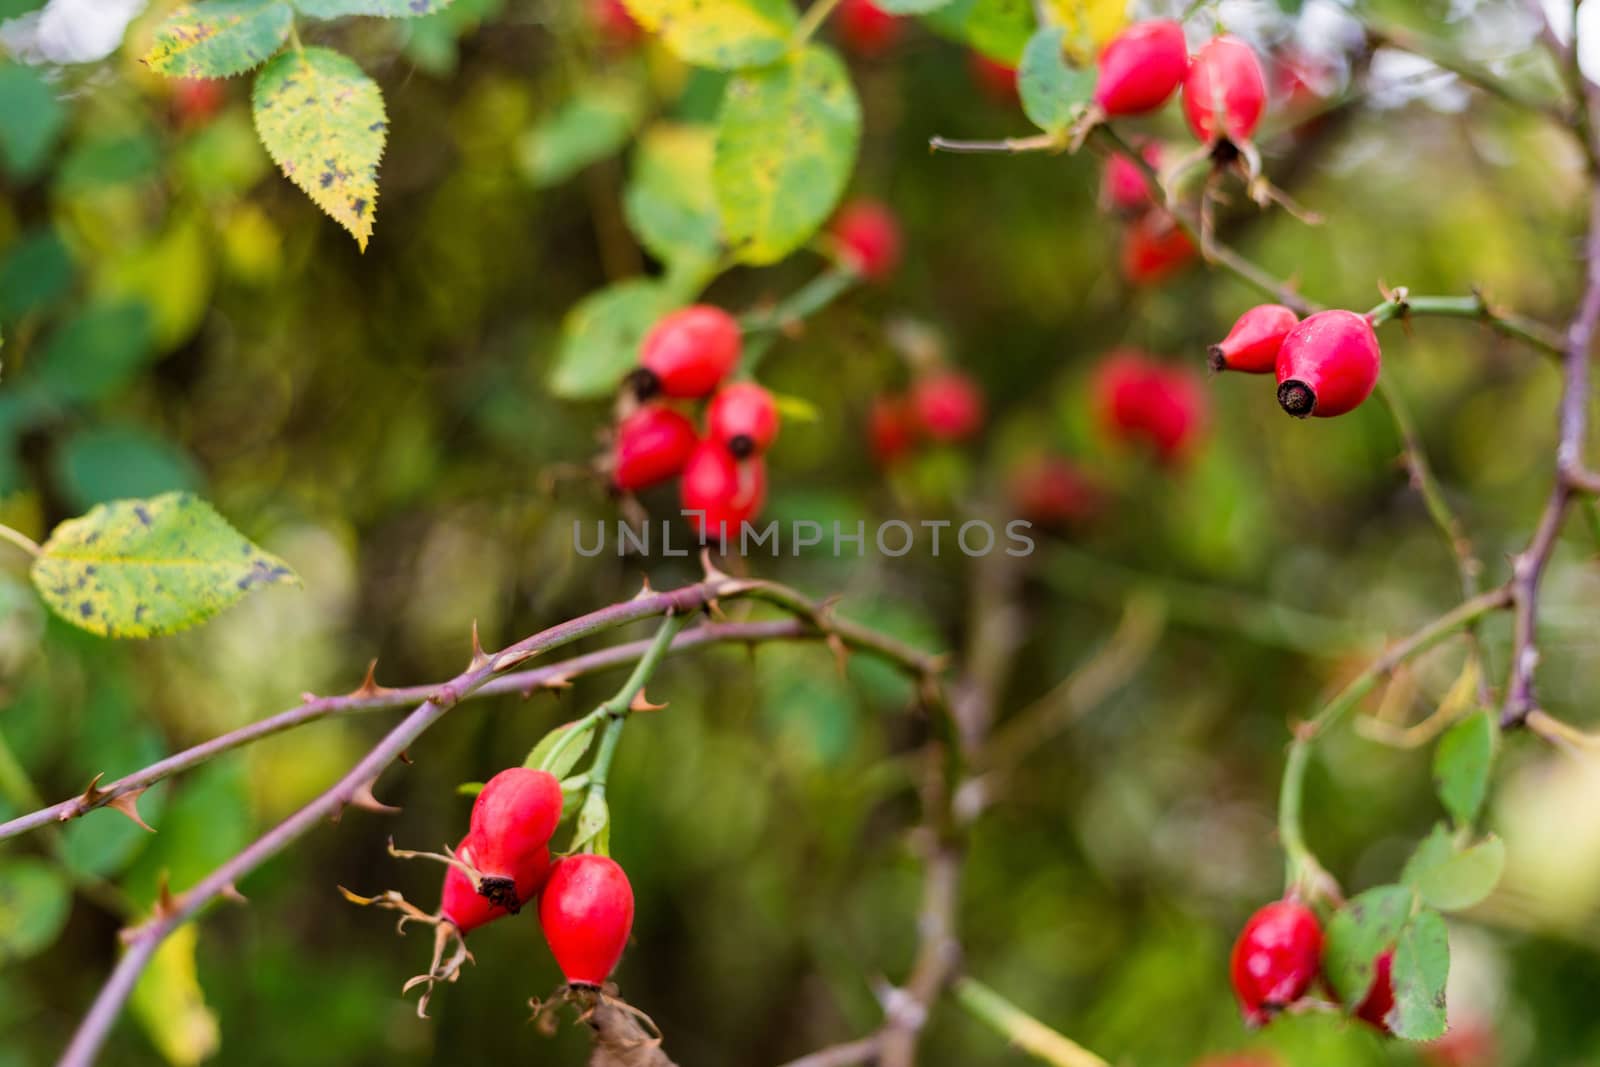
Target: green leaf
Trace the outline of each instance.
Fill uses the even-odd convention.
[[[646,29],[660,34],[667,47],[691,64],[720,69],[737,69],[768,64],[778,59],[786,51],[797,20],[793,6],[786,0],[623,0],[630,14]]]
[[[9,248],[0,264],[0,319],[13,322],[29,312],[46,308],[63,296],[72,285],[74,266],[69,250],[53,229],[42,229],[28,233]]]
[[[742,262],[759,265],[778,261],[809,239],[830,215],[847,183],[856,157],[861,125],[860,106],[843,64],[832,51],[814,45],[774,66],[742,73],[729,80],[719,120],[713,171],[714,188],[727,242]]]
[[[639,81],[628,78],[617,78],[586,84],[552,113],[544,117],[520,138],[517,145],[518,166],[534,185],[542,187],[560,184],[593,163],[618,153],[625,145],[642,119],[645,102]]]
[[[596,720],[577,720],[576,727],[579,732],[563,744],[576,724],[568,722],[552,729],[538,742],[525,759],[524,767],[545,770],[559,779],[564,779],[576,765],[591,745],[597,725]],[[561,745],[557,758],[552,762],[551,757]]]
[[[71,908],[71,892],[65,876],[43,861],[26,857],[9,856],[0,868],[0,967],[35,954],[53,943],[66,923]]]
[[[94,303],[51,334],[38,358],[34,380],[51,400],[65,404],[91,403],[114,394],[132,381],[151,353],[149,312],[138,300]]]
[[[196,463],[180,448],[138,427],[113,425],[92,428],[73,434],[55,456],[56,477],[69,503],[81,510],[120,498],[153,496],[166,491],[199,489],[202,479]]]
[[[67,113],[54,90],[34,68],[10,62],[0,62],[0,162],[8,174],[17,178],[27,178],[35,174],[46,160],[65,124]]]
[[[773,399],[777,410],[786,422],[816,422],[821,420],[821,412],[816,405],[806,398],[791,394],[775,393]]]
[[[1424,910],[1416,915],[1399,936],[1392,965],[1392,976],[1395,1004],[1385,1019],[1395,1036],[1412,1041],[1429,1041],[1443,1036],[1446,1030],[1446,987],[1449,971],[1448,931],[1444,920],[1436,911]]]
[[[1382,886],[1367,891],[1352,899],[1332,917],[1327,926],[1323,963],[1324,973],[1338,998],[1351,1012],[1363,1000],[1373,982],[1375,959],[1393,945],[1409,918],[1415,902],[1415,896],[1411,889],[1401,886]]]
[[[1451,728],[1437,743],[1434,754],[1433,775],[1437,792],[1444,806],[1460,824],[1470,825],[1476,818],[1486,797],[1493,764],[1498,730],[1492,713],[1481,709]]]
[[[431,15],[448,7],[453,0],[294,0],[295,7],[309,17],[321,19],[332,19],[350,16],[367,16],[393,18],[410,18]]]
[[[65,195],[81,194],[115,186],[132,184],[158,177],[161,169],[161,150],[154,138],[143,133],[120,133],[92,137],[79,142],[61,162],[56,173],[56,190]]]
[[[32,568],[33,583],[47,604],[65,620],[85,630],[109,637],[148,637],[183,630],[215,615],[258,586],[299,580],[286,564],[255,546],[237,532],[207,503],[187,493],[170,493],[147,500],[125,500],[97,506],[86,515],[63,523],[54,530]]]
[[[212,0],[208,3],[179,8],[155,30],[155,43],[142,61],[156,72],[173,77],[218,78],[240,74],[264,63],[286,40],[293,23],[293,10],[281,0]]]
[[[1505,847],[1500,839],[1492,835],[1464,849],[1458,849],[1449,828],[1441,823],[1422,841],[1404,869],[1401,882],[1415,889],[1427,905],[1445,911],[1454,911],[1471,907],[1487,897],[1498,883],[1505,865]]]
[[[624,194],[625,218],[647,251],[665,262],[714,260],[720,249],[720,231],[716,203],[711,189],[715,141],[713,130],[708,126],[663,122],[651,126],[640,140],[632,162],[630,180]]]
[[[252,97],[255,124],[262,143],[283,172],[323,210],[352,233],[363,252],[371,235],[377,194],[377,173],[385,142],[387,122],[380,88],[350,59],[327,48],[308,48],[280,53],[257,76]]]
[[[571,850],[575,851],[591,841],[596,841],[602,855],[608,851],[610,819],[609,809],[604,793],[600,791],[589,791],[579,812]]]
[[[990,58],[1012,66],[1018,65],[1024,50],[1037,25],[1031,0],[955,0],[930,14],[926,21],[931,28],[962,43],[968,44]]]
[[[1065,29],[1058,25],[1039,30],[1029,41],[1024,51],[1018,75],[1018,87],[1023,109],[1028,118],[1046,132],[1060,135],[1075,121],[1092,99],[1097,81],[1097,70],[1093,67],[1079,68],[1068,65],[1064,49]]]
[[[613,394],[627,373],[636,365],[639,343],[655,321],[679,303],[661,283],[647,279],[630,279],[595,292],[574,306],[563,320],[561,343],[549,385],[555,395],[569,399],[594,399]]]
[[[216,1016],[207,1006],[199,983],[196,959],[198,927],[191,923],[176,929],[160,946],[133,991],[129,1002],[131,1010],[168,1063],[180,1067],[194,1067],[213,1056],[220,1048],[220,1030]]]

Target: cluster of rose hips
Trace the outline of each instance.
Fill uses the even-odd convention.
[[[1292,309],[1274,303],[1248,309],[1237,321],[1221,343],[1209,347],[1210,366],[1217,371],[1230,370],[1251,373],[1276,373],[1278,403],[1294,417],[1335,417],[1358,407],[1374,390],[1381,370],[1381,352],[1370,316],[1346,310],[1320,311],[1301,320]]]
[[[1298,901],[1286,899],[1263,906],[1248,920],[1233,948],[1230,967],[1232,985],[1247,1024],[1253,1027],[1265,1025],[1277,1014],[1288,1009],[1308,995],[1320,976],[1324,938],[1316,913]],[[1384,1033],[1390,1032],[1386,1018],[1395,1004],[1392,980],[1393,948],[1381,952],[1373,961],[1374,980],[1353,1015]]]
[[[765,452],[779,432],[779,413],[773,396],[757,383],[725,381],[738,364],[743,339],[738,322],[726,312],[710,305],[696,305],[667,314],[652,327],[641,344],[638,368],[629,376],[630,388],[638,403],[617,425],[610,457],[610,477],[614,489],[631,494],[678,477],[682,505],[692,524],[703,534],[723,534],[756,516],[765,500],[766,484]],[[706,398],[704,435],[678,405]]]
[[[868,430],[870,447],[875,458],[883,466],[891,466],[907,456],[922,442],[953,444],[970,439],[982,429],[986,410],[983,394],[973,379],[959,370],[945,366],[937,366],[920,373],[905,394],[883,394],[875,398],[869,416]]]

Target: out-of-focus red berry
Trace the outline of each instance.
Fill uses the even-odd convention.
[[[1137,285],[1155,285],[1171,277],[1192,263],[1197,258],[1198,250],[1186,232],[1163,210],[1152,210],[1128,224],[1124,230],[1120,258],[1123,275],[1131,283]]]
[[[642,340],[640,352],[640,370],[635,372],[635,383],[642,397],[658,394],[675,398],[697,398],[710,394],[737,364],[742,347],[742,334],[737,321],[722,309],[708,305],[694,305],[671,313],[658,320]]]
[[[1018,89],[1018,74],[1015,68],[974,50],[970,59],[970,69],[975,85],[990,99],[1003,104],[1015,104],[1019,98]]]
[[[653,403],[642,406],[619,424],[612,450],[611,472],[612,484],[620,491],[636,492],[664,481],[680,473],[699,439],[693,424],[684,414],[663,405]]]
[[[841,43],[855,54],[869,58],[881,56],[894,46],[903,29],[900,19],[879,7],[870,0],[843,0],[834,15],[835,24]]]
[[[1150,20],[1129,26],[1109,42],[1101,52],[1098,62],[1099,73],[1094,96],[1095,102],[1106,116],[1113,117],[1139,115],[1158,109],[1172,96],[1184,78],[1188,63],[1187,46],[1181,24],[1168,20]]]
[[[196,78],[181,78],[174,81],[172,88],[172,104],[175,117],[181,125],[193,127],[205,124],[218,112],[226,101],[227,94],[225,81],[218,79]]]
[[[628,47],[637,44],[644,35],[644,29],[633,17],[621,0],[589,0],[589,17],[598,35],[608,43],[621,47]]]
[[[1137,216],[1153,206],[1153,201],[1143,173],[1133,160],[1120,153],[1115,153],[1106,160],[1103,174],[1101,200],[1106,209],[1127,216]],[[1149,141],[1140,148],[1140,155],[1150,167],[1159,170],[1163,156],[1163,145],[1158,141]]]
[[[956,370],[940,370],[925,375],[913,384],[911,395],[911,405],[918,426],[926,436],[936,441],[951,442],[963,440],[978,432],[983,425],[985,409],[982,393],[970,377]]]
[[[1501,1061],[1500,1053],[1493,1029],[1484,1022],[1474,1019],[1462,1022],[1452,1022],[1446,1035],[1421,1047],[1422,1058],[1430,1067],[1498,1067]]]
[[[753,454],[764,453],[778,434],[780,418],[775,399],[769,391],[754,382],[736,382],[723,387],[713,397],[707,409],[707,435],[722,444],[736,458],[744,458]]]
[[[916,442],[918,434],[917,424],[908,399],[897,395],[880,395],[874,399],[869,415],[868,426],[869,446],[876,461],[883,466],[891,466],[909,452]]]
[[[843,206],[833,221],[832,232],[842,260],[865,279],[872,281],[883,281],[893,274],[899,263],[901,255],[901,235],[897,220],[888,206],[877,200],[859,198]]]
[[[1101,505],[1101,493],[1095,482],[1075,464],[1061,456],[1039,453],[1027,457],[1014,468],[1008,479],[1009,496],[1018,515],[1036,525],[1047,528],[1065,527],[1088,521],[1098,513]]]
[[[680,483],[681,503],[690,523],[703,538],[714,542],[739,538],[742,524],[756,518],[764,504],[766,489],[766,470],[764,460],[758,456],[739,461],[718,441],[708,439],[701,442],[690,456]]]
[[[1183,84],[1183,107],[1188,124],[1195,137],[1205,145],[1225,139],[1236,142],[1248,141],[1258,125],[1266,104],[1266,83],[1260,62],[1253,50],[1240,39],[1224,35],[1209,41],[1195,57]]]
[[[1091,387],[1097,419],[1104,432],[1114,440],[1143,444],[1151,449],[1159,460],[1166,463],[1180,462],[1198,446],[1209,421],[1209,397],[1198,377],[1186,368],[1159,363],[1134,350],[1125,349],[1112,352],[1099,368]]]

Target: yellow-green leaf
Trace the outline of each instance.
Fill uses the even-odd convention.
[[[571,309],[563,321],[560,348],[550,379],[551,392],[568,399],[594,399],[613,394],[629,370],[636,365],[639,343],[655,321],[681,303],[669,288],[652,279],[629,279],[592,293]]]
[[[285,174],[321,208],[353,234],[363,251],[371,234],[377,194],[377,173],[385,142],[387,122],[380,88],[350,59],[327,48],[307,48],[278,55],[257,76],[252,99],[256,129],[266,149]]]
[[[162,943],[133,991],[130,1002],[133,1012],[167,1062],[178,1067],[191,1067],[213,1056],[220,1048],[220,1034],[217,1019],[205,1003],[203,991],[199,983],[195,957],[198,933],[193,923],[178,928]]]
[[[630,227],[646,249],[663,262],[714,260],[719,250],[719,222],[711,185],[714,145],[713,130],[704,126],[661,121],[648,129],[640,140],[634,156],[629,183],[624,196],[625,214]]]
[[[34,585],[47,604],[66,621],[98,635],[123,638],[142,638],[183,630],[221,612],[258,586],[299,581],[290,568],[240,535],[207,503],[187,493],[174,492],[143,500],[123,500],[97,506],[83,516],[63,523],[55,529],[31,568]]]
[[[784,53],[797,20],[793,6],[786,0],[624,0],[627,9],[644,28],[659,33],[669,49],[692,64],[720,69],[736,69],[771,63]]]
[[[0,868],[0,966],[38,953],[53,943],[65,925],[71,909],[71,892],[65,876],[42,860],[12,856]]]
[[[281,0],[215,0],[211,2],[177,9],[155,32],[155,43],[142,61],[158,73],[174,77],[197,78],[219,78],[240,74],[265,62],[285,41],[293,21],[293,10]]]
[[[831,50],[813,45],[780,64],[737,74],[727,85],[718,125],[713,182],[727,242],[742,262],[759,265],[775,262],[806,242],[830,215],[849,179],[857,151],[861,121],[860,105],[843,64]]]

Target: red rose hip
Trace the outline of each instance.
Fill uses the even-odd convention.
[[[506,907],[494,903],[479,893],[470,876],[458,868],[450,866],[447,870],[441,894],[440,915],[452,923],[463,936],[473,929],[510,913]],[[550,872],[548,848],[542,847],[526,857],[513,875],[518,907],[533,899]],[[464,863],[475,866],[477,862],[474,839],[470,833],[456,846],[455,855]]]
[[[1379,955],[1374,962],[1374,978],[1371,986],[1354,1013],[1357,1017],[1385,1034],[1391,1032],[1385,1018],[1394,1007],[1394,993],[1392,981],[1392,969],[1394,950],[1390,949]]]
[[[755,518],[764,503],[766,488],[765,461],[758,456],[740,462],[719,442],[708,439],[698,444],[685,467],[680,485],[681,505],[692,526],[707,540],[721,541],[738,535],[742,524]]]
[[[1299,322],[1298,315],[1290,308],[1275,303],[1253,307],[1241,315],[1222,342],[1208,347],[1209,365],[1216,371],[1231,370],[1249,373],[1269,373],[1275,370],[1278,353],[1286,336]]]
[[[882,466],[890,466],[909,452],[916,442],[917,426],[907,398],[893,395],[881,395],[874,399],[868,421],[869,446],[876,461]]]
[[[1144,114],[1162,106],[1183,81],[1188,64],[1187,46],[1181,25],[1171,20],[1151,20],[1132,25],[1113,38],[1101,52],[1098,62],[1099,74],[1094,96],[1095,102],[1107,117],[1117,117]]]
[[[1258,910],[1248,921],[1235,944],[1231,959],[1231,981],[1246,1022],[1252,1026],[1264,1025],[1277,1012],[1294,1003],[1306,994],[1318,975],[1323,941],[1322,931],[1314,913],[1302,904],[1285,900],[1272,903]]]
[[[1374,390],[1381,368],[1381,352],[1375,332],[1368,317],[1344,309],[1316,313],[1306,318],[1286,335],[1275,363],[1279,402],[1285,411],[1296,417],[1333,417],[1347,413],[1361,404]]]
[[[636,43],[644,36],[644,31],[621,0],[589,0],[589,18],[597,32],[608,42],[619,47],[627,47]]]
[[[695,305],[666,315],[653,326],[642,342],[639,369],[634,372],[633,380],[639,396],[647,398],[658,393],[674,398],[697,398],[710,394],[738,363],[742,343],[740,328],[733,317],[721,309],[707,305]]]
[[[693,423],[679,411],[657,404],[647,404],[628,416],[618,427],[612,451],[612,484],[619,490],[633,492],[658,484],[680,473],[699,440]]]
[[[1124,232],[1120,254],[1122,274],[1131,284],[1153,286],[1180,272],[1196,258],[1197,248],[1186,232],[1164,211],[1151,211],[1129,224]]]
[[[604,983],[616,966],[630,936],[634,910],[633,892],[624,871],[615,861],[603,856],[584,854],[560,859],[548,879],[540,901],[539,914],[544,935],[568,983],[583,986],[598,986]]]
[[[901,249],[900,229],[893,213],[887,206],[877,200],[859,199],[843,206],[833,223],[832,232],[841,258],[848,267],[869,281],[883,281],[893,274],[900,261]]]
[[[863,57],[877,57],[888,51],[899,39],[902,27],[897,17],[879,7],[870,0],[843,0],[835,14],[835,22],[840,41],[851,51]]]
[[[984,421],[984,401],[981,393],[971,378],[957,371],[944,370],[934,372],[918,380],[913,386],[911,396],[912,411],[920,430],[933,440],[951,442],[963,440],[977,433]]]
[[[1258,124],[1265,107],[1266,97],[1265,77],[1255,52],[1243,42],[1231,36],[1220,36],[1207,43],[1195,57],[1183,82],[1183,106],[1188,125],[1197,139],[1206,144],[1213,144],[1224,139],[1235,142],[1248,141]]]
[[[474,858],[472,864],[482,874],[479,891],[492,902],[513,910],[521,905],[516,884],[537,857],[547,853],[547,846],[562,815],[563,799],[559,781],[548,772],[516,766],[494,775],[478,795],[471,814],[470,829]]]
[[[1115,153],[1107,159],[1102,179],[1101,200],[1106,209],[1131,217],[1141,214],[1154,204],[1144,174],[1134,161],[1122,153]],[[1140,155],[1151,168],[1160,169],[1163,152],[1161,143],[1153,141],[1141,146]]]
[[[726,385],[715,394],[708,408],[707,423],[709,436],[723,445],[734,457],[742,459],[754,454],[764,453],[778,434],[780,420],[776,402],[768,390],[750,381]]]

